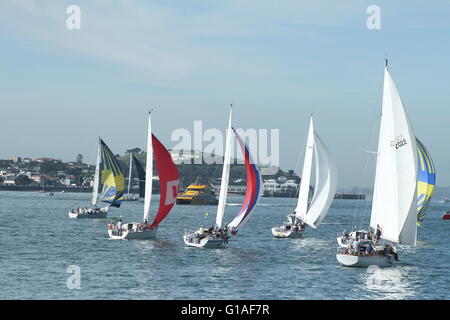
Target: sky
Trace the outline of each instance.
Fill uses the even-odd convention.
[[[314,115],[315,129],[330,150],[337,165],[340,188],[373,186],[374,158],[368,151],[376,150],[381,105],[384,59],[388,58],[391,72],[416,134],[428,149],[436,165],[438,186],[450,186],[450,164],[448,160],[450,105],[450,3],[446,0],[375,1],[348,0],[290,1],[182,0],[148,1],[126,0],[67,1],[63,0],[0,0],[0,158],[7,159],[13,156],[51,157],[69,161],[82,153],[86,162],[95,162],[98,135],[102,137],[114,153],[122,154],[129,148],[146,146],[147,111],[152,108],[153,131],[168,148],[177,143],[170,140],[173,130],[183,128],[193,131],[194,121],[202,119],[204,128],[225,129],[230,103],[234,106],[233,123],[238,128],[279,129],[280,167],[300,172],[310,115]],[[69,30],[66,25],[68,5],[78,5],[81,11],[81,29]],[[380,8],[381,30],[369,30],[367,7],[375,4]]]

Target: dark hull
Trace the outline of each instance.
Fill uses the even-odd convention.
[[[366,195],[364,194],[336,194],[334,197],[334,199],[354,200],[365,200]]]

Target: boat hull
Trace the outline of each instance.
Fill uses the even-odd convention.
[[[279,230],[279,229],[275,227],[271,229],[274,236],[278,238],[302,238],[303,236],[303,231],[297,230],[299,231],[287,230]]]
[[[372,266],[377,266],[382,268],[389,267],[393,266],[394,262],[394,256],[373,255],[375,256],[360,256],[345,254],[337,254],[336,257],[339,263],[344,266],[348,267],[365,268]]]
[[[125,196],[124,194],[122,201],[138,201],[139,199],[139,197],[134,196],[136,195],[130,194],[126,194]]]
[[[105,208],[101,208],[98,212],[92,213],[71,212],[68,213],[69,217],[69,218],[76,219],[84,219],[88,218],[91,219],[95,219],[106,218],[109,207],[103,207]]]
[[[176,202],[177,205],[216,205],[218,204],[218,200],[214,199],[198,199],[194,198],[192,199],[177,199]]]
[[[157,228],[153,229],[148,229],[145,231],[134,232],[130,231],[123,231],[121,235],[114,234],[113,230],[108,230],[108,234],[111,239],[118,240],[143,240],[154,239],[156,238]]]
[[[225,239],[223,238],[215,238],[213,239],[209,238],[205,238],[198,240],[198,238],[196,238],[194,234],[190,234],[188,235],[184,235],[183,238],[185,245],[192,247],[206,248],[213,249],[226,248],[228,245]]]
[[[450,220],[450,214],[446,213],[442,215],[442,219],[445,220]]]

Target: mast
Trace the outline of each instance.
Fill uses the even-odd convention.
[[[145,189],[144,208],[144,212],[143,221],[148,223],[148,218],[149,216],[151,199],[152,195],[153,169],[153,151],[152,138],[151,115],[151,111],[149,111],[148,127],[147,138],[147,145],[146,168],[146,174]]]
[[[132,153],[130,153],[130,157],[129,172],[129,176],[128,189],[127,194],[130,195],[130,188],[132,176]]]
[[[97,158],[96,163],[96,167],[95,171],[93,188],[92,203],[93,206],[96,206],[98,199],[99,179],[100,166],[101,158],[101,139],[99,136],[98,145]]]
[[[296,217],[300,219],[305,220],[308,208],[308,201],[309,195],[312,166],[314,146],[314,134],[313,119],[311,115],[309,130],[308,134],[306,147],[304,160],[302,173],[300,185],[299,195],[297,205],[295,212]]]
[[[231,159],[230,160],[231,153],[232,131],[231,127],[232,119],[232,104],[230,107],[229,122],[226,131],[226,142],[224,159],[220,191],[218,206],[216,218],[216,226],[220,228],[222,225],[223,218],[225,209],[229,178],[230,165]]]

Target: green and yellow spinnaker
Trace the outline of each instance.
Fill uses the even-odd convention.
[[[100,201],[108,203],[112,206],[116,207],[120,207],[123,198],[125,186],[125,181],[123,173],[117,160],[114,155],[104,142],[101,139],[101,152],[100,175],[100,183],[102,186],[102,190],[100,198]]]
[[[417,137],[416,140],[418,155],[418,182],[417,195],[418,199],[417,210],[417,224],[418,226],[422,225],[425,214],[435,188],[436,178],[436,173],[434,164],[431,157],[429,153],[425,147]]]

